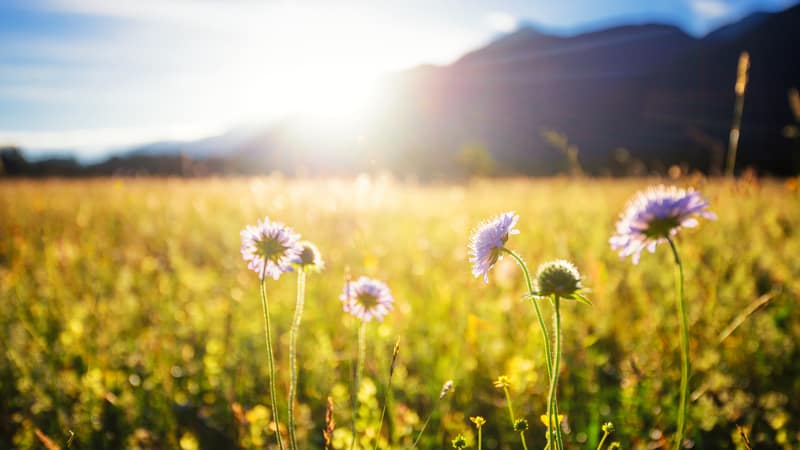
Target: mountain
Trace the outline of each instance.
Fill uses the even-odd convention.
[[[697,43],[678,28],[661,25],[642,25],[621,27],[564,38],[546,37],[534,30],[523,29],[466,56],[450,66],[433,73],[421,74],[420,79],[409,82],[418,86],[417,92],[404,94],[404,98],[424,98],[404,121],[407,133],[424,128],[429,128],[434,147],[455,150],[469,142],[477,142],[484,146],[502,163],[525,173],[544,174],[559,170],[562,157],[541,138],[543,130],[557,130],[579,145],[584,162],[590,167],[601,166],[616,147],[640,148],[648,136],[638,137],[630,127],[640,119],[648,89],[648,80],[656,74],[668,70],[675,60],[688,53]]]
[[[750,68],[745,102],[739,155],[743,163],[783,174],[796,174],[800,169],[800,155],[797,143],[784,138],[782,131],[785,126],[800,119],[793,116],[788,99],[789,89],[800,87],[800,61],[796,58],[800,37],[800,5],[776,14],[756,14],[713,32],[700,41],[696,47],[667,70],[656,74],[648,80],[649,94],[647,98],[647,126],[651,130],[675,131],[684,135],[701,133],[717,141],[727,143],[735,95],[733,88],[736,82],[736,69],[740,53],[746,50],[750,56]],[[700,150],[702,146],[688,146]]]
[[[135,158],[116,160],[116,167],[148,155],[179,154],[190,159],[212,160],[204,170],[224,170],[228,172],[347,173],[378,167],[425,177],[445,176],[473,170],[476,163],[501,173],[540,175],[567,171],[567,158],[544,135],[549,131],[560,132],[578,150],[578,158],[586,171],[598,174],[624,174],[635,170],[662,171],[673,163],[713,173],[718,172],[726,149],[733,114],[734,90],[739,55],[746,50],[750,55],[749,81],[745,98],[738,167],[753,166],[763,173],[791,176],[800,172],[800,142],[783,136],[783,128],[800,120],[792,114],[788,99],[789,90],[800,86],[800,5],[775,13],[757,13],[720,28],[699,39],[673,26],[658,24],[627,25],[570,36],[549,35],[529,26],[497,39],[445,66],[423,66],[387,76],[383,82],[381,103],[370,113],[341,130],[309,117],[293,116],[268,126],[232,130],[227,134],[193,142],[166,142],[129,150]],[[173,164],[186,168],[184,160]]]
[[[800,61],[795,56],[800,44],[800,5],[776,14],[757,13],[697,40],[676,28],[657,24],[618,27],[569,37],[547,36],[527,27],[466,55],[451,66],[403,74],[395,89],[403,93],[393,108],[407,113],[393,119],[394,137],[407,147],[414,145],[454,152],[469,142],[480,142],[502,164],[522,173],[543,174],[566,169],[566,159],[541,138],[543,130],[557,130],[580,149],[579,157],[584,166],[597,174],[624,170],[615,158],[623,147],[626,154],[652,168],[683,162],[706,171],[718,171],[727,143],[732,117],[737,66],[740,52],[749,51],[751,66],[745,101],[738,167],[751,165],[774,174],[796,174],[800,169],[798,142],[783,137],[782,128],[796,120],[790,112],[787,92],[800,84]],[[445,167],[450,155],[439,155],[438,166]]]

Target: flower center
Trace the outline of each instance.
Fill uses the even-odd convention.
[[[368,310],[374,308],[378,303],[378,299],[374,296],[370,294],[363,293],[358,295],[357,300],[364,308]]]
[[[680,224],[678,218],[673,216],[654,219],[649,222],[646,230],[644,230],[644,234],[648,237],[665,237],[669,236],[671,230],[679,226]]]
[[[496,247],[491,250],[491,252],[489,258],[489,266],[493,266],[498,260],[501,253],[500,247]]]
[[[274,239],[265,239],[261,244],[260,250],[264,258],[272,261],[276,263],[288,248],[276,240]]]

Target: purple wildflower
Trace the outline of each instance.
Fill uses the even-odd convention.
[[[384,316],[393,309],[394,300],[387,285],[383,282],[362,276],[358,280],[347,282],[340,298],[343,304],[344,311],[356,317],[365,322],[369,322],[374,318],[378,321],[382,321]]]
[[[618,250],[621,257],[632,256],[632,262],[637,265],[644,248],[654,253],[657,245],[676,235],[679,230],[684,227],[690,228],[699,225],[695,216],[716,220],[716,215],[706,210],[709,204],[699,193],[691,189],[684,189],[659,185],[640,192],[629,202],[616,225],[616,234],[608,240],[613,250]]]
[[[519,230],[513,229],[519,219],[518,215],[512,211],[503,213],[494,218],[483,222],[478,227],[473,233],[469,244],[470,260],[473,266],[472,272],[475,277],[483,276],[485,282],[488,283],[488,272],[500,258],[502,249],[510,235],[519,234]]]
[[[248,262],[248,268],[258,273],[261,279],[268,275],[277,280],[281,274],[292,270],[291,264],[297,260],[303,249],[299,242],[300,236],[287,226],[279,222],[272,221],[266,216],[263,221],[259,220],[256,226],[248,225],[241,233],[242,242],[241,253],[244,260]]]

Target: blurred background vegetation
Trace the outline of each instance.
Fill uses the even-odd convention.
[[[266,178],[231,180],[172,180],[5,181],[0,189],[0,448],[42,448],[44,442],[71,448],[271,448],[274,444],[266,385],[266,365],[257,278],[239,258],[239,229],[265,215],[289,224],[320,247],[328,269],[309,278],[304,321],[300,333],[299,438],[305,448],[322,448],[327,398],[333,398],[336,448],[347,448],[351,416],[348,390],[358,324],[342,312],[338,298],[346,269],[388,281],[398,306],[385,322],[369,326],[368,353],[358,424],[363,447],[374,442],[392,347],[399,337],[401,349],[381,448],[401,448],[409,444],[429,412],[435,414],[419,448],[446,448],[457,432],[475,442],[468,416],[485,416],[484,449],[520,448],[518,437],[508,422],[502,392],[492,387],[492,378],[508,374],[517,414],[530,420],[529,442],[534,449],[544,446],[544,428],[538,418],[544,412],[547,386],[540,337],[518,268],[506,258],[492,271],[489,285],[471,277],[467,256],[468,233],[481,220],[504,210],[517,210],[522,233],[508,243],[533,266],[552,258],[569,258],[584,272],[594,307],[570,303],[564,309],[564,361],[560,397],[569,448],[595,448],[603,421],[614,421],[623,449],[664,449],[673,432],[680,372],[672,263],[663,248],[636,267],[614,255],[606,242],[628,196],[657,180],[512,180],[433,185],[399,184],[386,177],[360,177],[353,181]],[[800,447],[800,198],[796,184],[757,180],[708,182],[700,178],[676,182],[697,186],[708,196],[719,220],[681,234],[678,243],[686,265],[693,368],[689,432],[694,448],[745,448],[735,425],[745,426],[755,449],[791,449]],[[284,403],[288,377],[288,332],[294,303],[295,277],[291,274],[268,284],[277,336],[278,388]],[[494,164],[479,146],[463,149],[463,167],[490,172]],[[454,379],[456,391],[435,407],[443,381]]]

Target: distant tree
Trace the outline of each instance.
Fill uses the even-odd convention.
[[[2,173],[8,176],[21,175],[29,174],[30,168],[30,164],[26,159],[20,149],[11,145],[10,147],[6,147],[0,148],[0,167],[2,167]]]
[[[577,146],[570,143],[566,134],[553,130],[543,130],[542,135],[543,139],[550,145],[565,155],[569,164],[569,171],[572,176],[582,176],[584,172],[578,157],[579,150]]]
[[[490,176],[495,174],[497,165],[495,160],[491,153],[485,145],[479,144],[469,144],[462,147],[455,156],[455,162],[465,175],[470,176]]]

